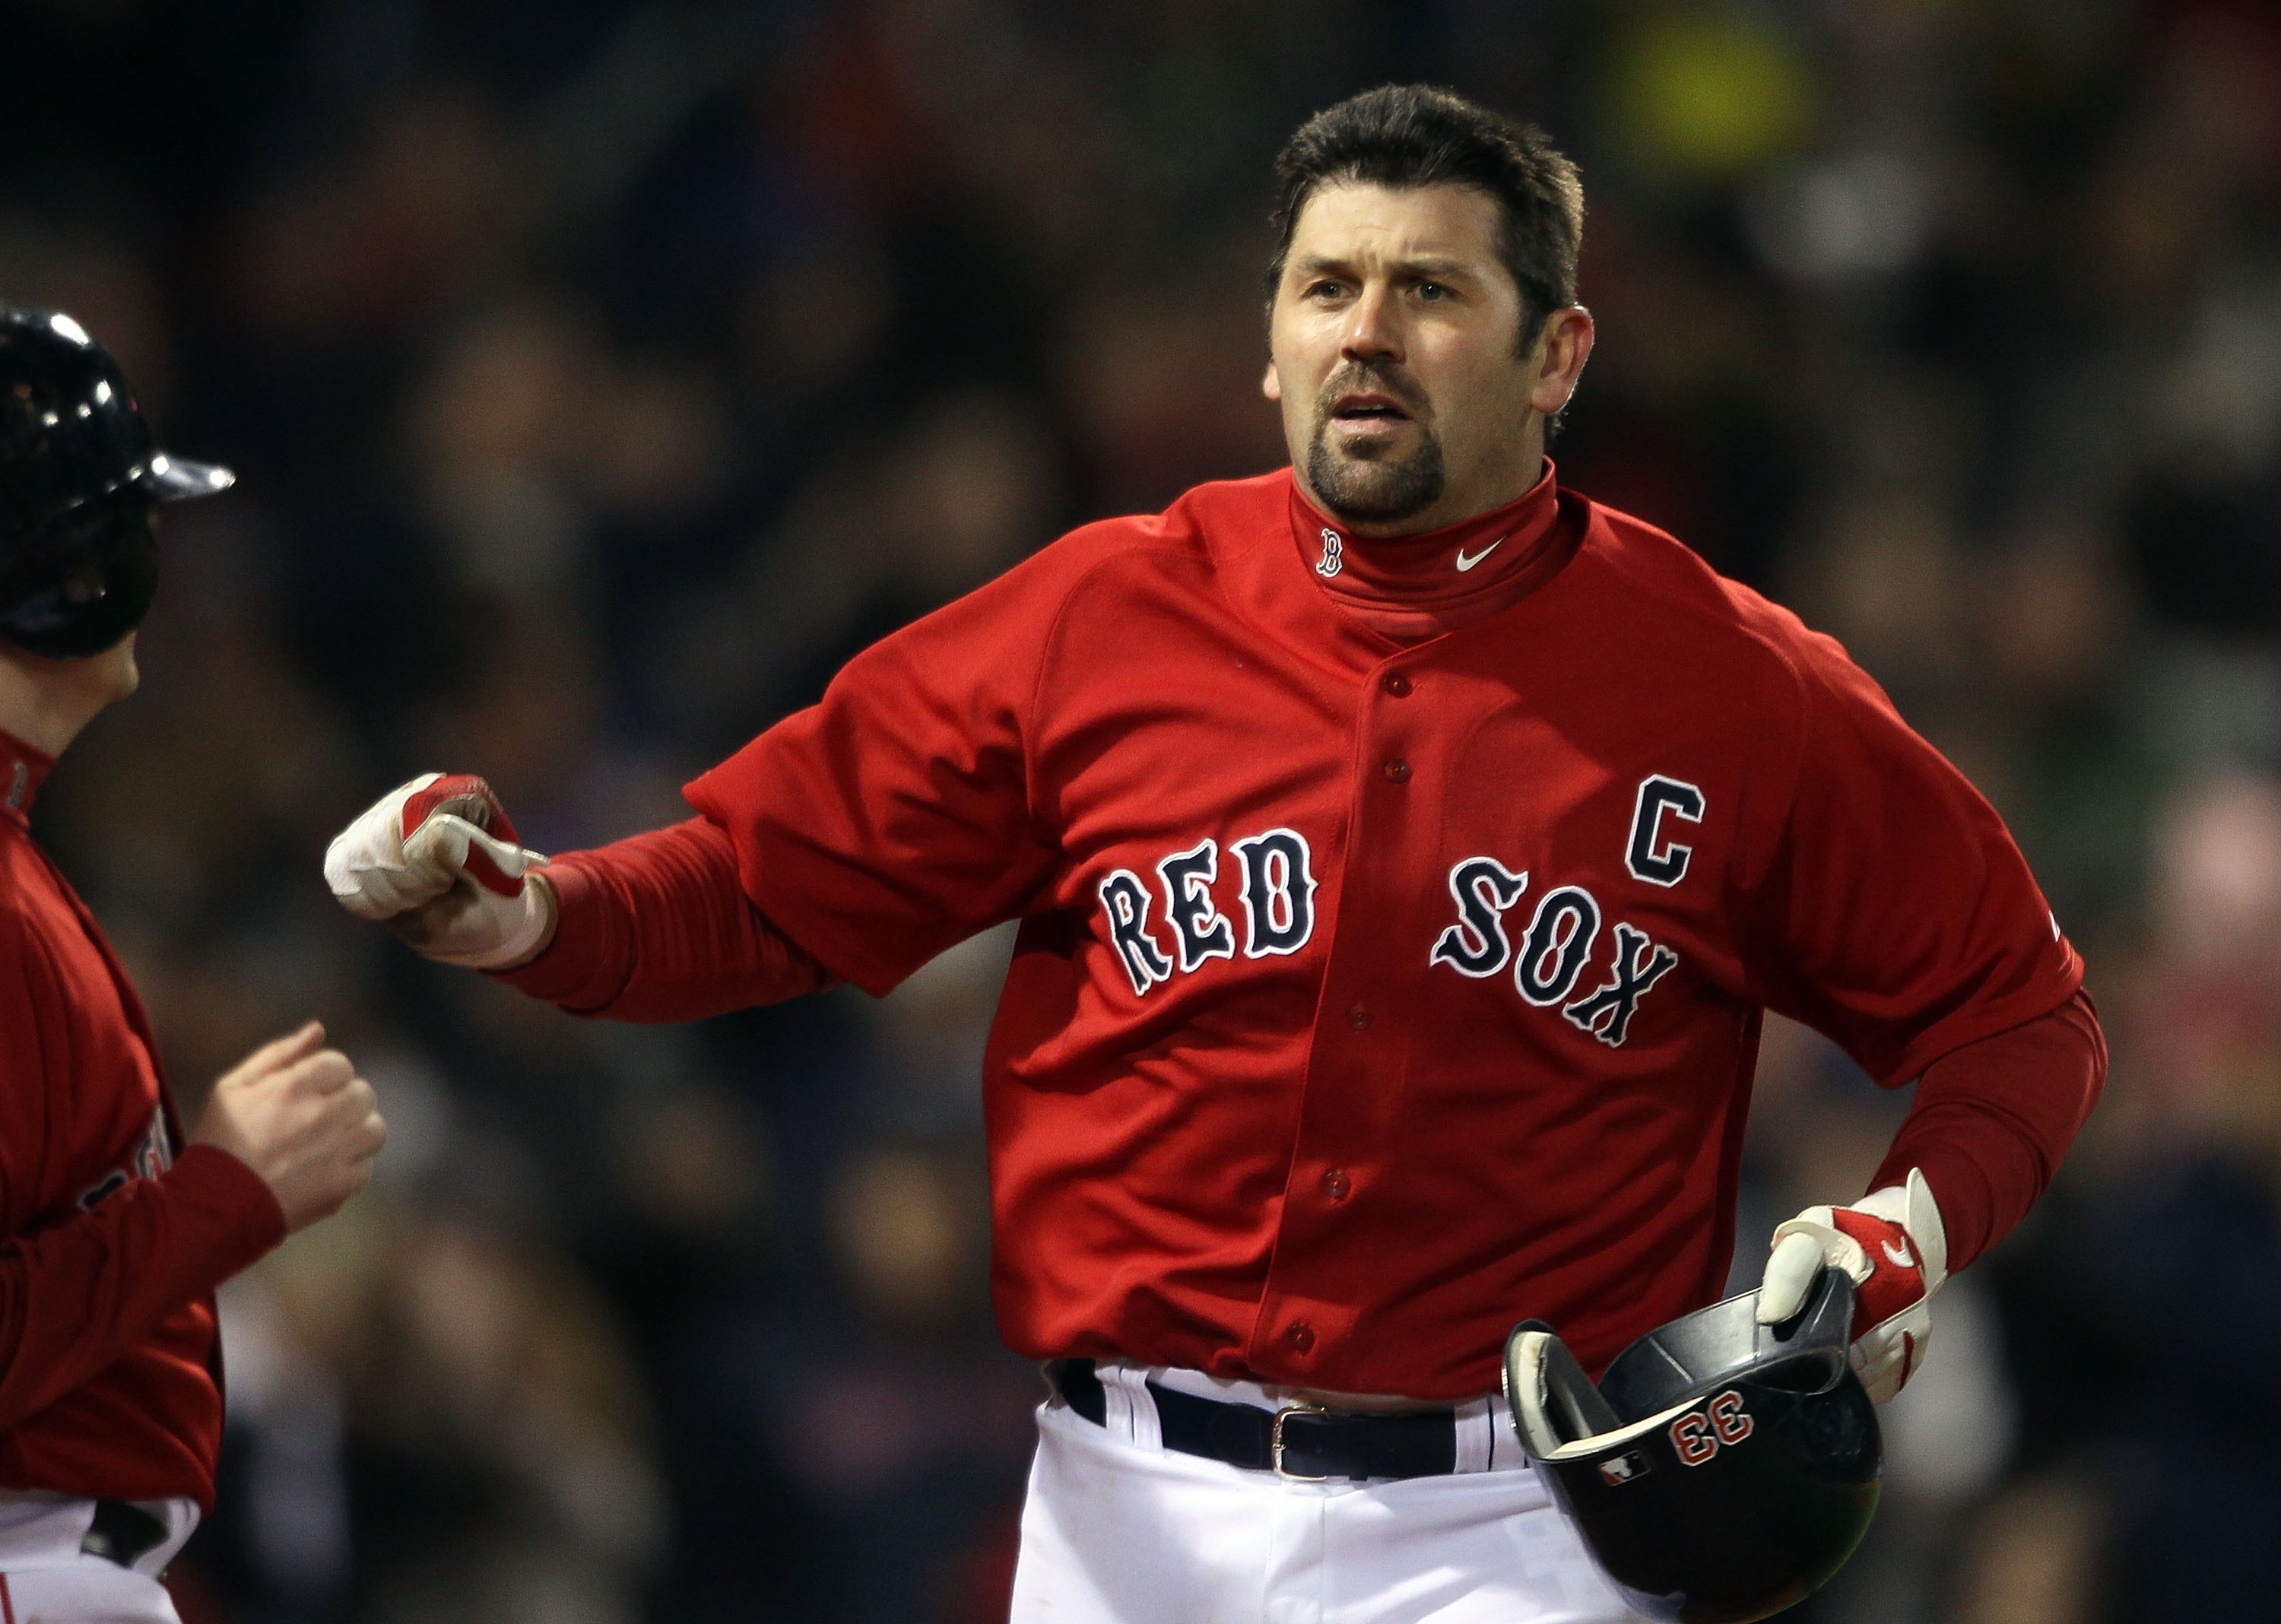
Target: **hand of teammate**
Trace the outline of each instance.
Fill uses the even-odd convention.
[[[547,859],[522,847],[504,809],[482,777],[429,773],[398,786],[359,816],[329,845],[323,865],[328,884],[341,905],[361,917],[384,922],[422,955],[446,963],[483,970],[510,969],[536,956],[552,937],[556,909],[552,888],[529,871]]]
[[[1838,1266],[1852,1279],[1858,1290],[1850,1360],[1872,1399],[1879,1404],[1891,1399],[1921,1365],[1929,1338],[1929,1300],[1946,1278],[1946,1245],[1942,1220],[1924,1176],[1913,1168],[1906,1186],[1881,1188],[1849,1207],[1813,1206],[1775,1228],[1755,1316],[1760,1323],[1775,1324],[1799,1311],[1823,1265]]]
[[[323,1046],[325,1031],[313,1020],[297,1032],[263,1046],[216,1082],[192,1139],[224,1150],[245,1164],[268,1185],[283,1212],[289,1234],[332,1214],[369,1181],[373,1161],[387,1137],[373,1090],[342,1052]]]

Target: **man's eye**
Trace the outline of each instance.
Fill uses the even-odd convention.
[[[1418,292],[1420,298],[1431,302],[1449,298],[1450,290],[1438,282],[1426,282],[1418,284]]]
[[[1311,284],[1306,290],[1306,298],[1325,298],[1340,297],[1345,290],[1344,284],[1326,280]]]

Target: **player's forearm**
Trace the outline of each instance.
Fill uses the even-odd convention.
[[[719,827],[700,818],[556,860],[547,871],[558,909],[553,940],[530,964],[500,973],[500,979],[575,1013],[647,1023],[692,1019],[785,999],[832,986],[835,978],[762,915],[742,891],[732,846]]]
[[[1925,1070],[1911,1110],[1869,1187],[1899,1184],[1912,1167],[1921,1168],[1936,1195],[1946,1230],[1951,1272],[1968,1264],[2018,1223],[2044,1192],[2103,1087],[2107,1056],[2094,1009],[2086,994],[2080,993],[2045,1016],[1951,1051]]]
[[[173,1168],[153,1178],[132,1179],[88,1210],[0,1246],[0,1430],[11,1428],[99,1373],[148,1336],[166,1317],[249,1265],[284,1238],[286,1223],[275,1200],[259,1177],[236,1158],[210,1146],[192,1145]]]

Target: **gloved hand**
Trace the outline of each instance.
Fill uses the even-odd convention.
[[[1771,1254],[1760,1285],[1756,1319],[1769,1325],[1790,1318],[1801,1309],[1821,1269],[1827,1264],[1844,1270],[1857,1286],[1857,1303],[1852,1330],[1851,1364],[1874,1402],[1891,1399],[1921,1365],[1929,1338],[1929,1300],[1946,1278],[1946,1245],[1941,1217],[1922,1172],[1912,1168],[1905,1187],[1888,1187],[1865,1196],[1850,1207],[1813,1206],[1774,1230]]]
[[[429,773],[395,788],[353,821],[329,846],[323,863],[328,885],[343,907],[360,916],[386,923],[420,953],[441,962],[485,970],[511,968],[535,955],[553,926],[555,909],[551,889],[530,870],[548,860],[522,847],[512,823],[486,783],[478,777]]]

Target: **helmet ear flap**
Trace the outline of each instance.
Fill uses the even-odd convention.
[[[137,499],[117,499],[83,509],[53,529],[43,547],[27,549],[0,567],[0,638],[46,658],[84,658],[114,646],[140,624],[151,607],[158,582],[158,546],[148,505]]]
[[[1616,1429],[1621,1424],[1614,1410],[1593,1384],[1572,1352],[1544,1321],[1530,1320],[1517,1326],[1508,1339],[1504,1375],[1506,1395],[1522,1439],[1531,1454],[1542,1459],[1566,1447]]]

